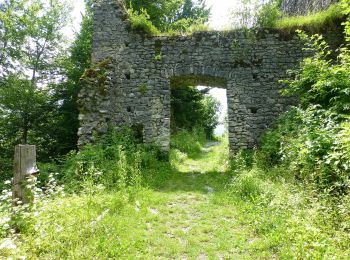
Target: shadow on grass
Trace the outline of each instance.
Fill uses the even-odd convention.
[[[145,185],[146,186],[156,191],[168,193],[177,192],[191,192],[208,193],[208,188],[211,188],[215,192],[224,190],[226,185],[230,182],[232,178],[232,174],[230,171],[220,172],[212,171],[204,173],[196,172],[188,172],[184,173],[177,170],[168,163],[168,167],[156,171],[152,174],[146,176]]]

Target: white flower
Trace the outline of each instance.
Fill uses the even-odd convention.
[[[95,176],[101,176],[102,174],[102,172],[100,171],[96,172],[95,171]]]
[[[11,228],[9,224],[7,224],[7,223],[3,225],[3,229],[8,230]]]
[[[7,185],[11,184],[11,180],[8,180],[3,183],[6,185]]]
[[[12,250],[17,248],[17,247],[12,240],[8,239],[3,239],[5,240],[0,241],[0,250],[3,249]]]
[[[0,225],[2,225],[9,222],[11,219],[8,217],[3,217],[5,218],[0,218]]]

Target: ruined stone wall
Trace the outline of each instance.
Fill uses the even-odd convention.
[[[283,0],[282,2],[281,9],[283,13],[284,14],[288,16],[303,15],[324,10],[326,9],[332,4],[339,2],[339,0]]]
[[[80,94],[80,115],[79,144],[82,145],[92,140],[94,132],[101,134],[105,133],[109,126],[117,128],[122,125],[142,126],[144,141],[148,143],[155,143],[165,150],[169,150],[170,130],[170,88],[182,82],[194,85],[206,85],[226,88],[228,101],[229,141],[232,150],[255,146],[261,135],[290,103],[288,99],[281,97],[278,91],[281,87],[278,80],[284,77],[286,70],[298,65],[303,56],[302,45],[296,36],[285,37],[274,31],[265,31],[257,34],[247,31],[219,32],[202,32],[187,36],[169,36],[151,37],[131,31],[123,8],[114,0],[103,0],[94,6],[95,29],[93,43],[93,61],[97,63],[109,58],[112,62],[104,62],[100,69],[97,67],[86,76],[86,83]]]

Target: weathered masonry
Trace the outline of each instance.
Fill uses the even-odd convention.
[[[303,56],[302,45],[296,36],[285,37],[274,30],[256,33],[245,31],[226,32],[222,31],[196,33],[189,36],[168,36],[151,37],[131,30],[125,10],[121,4],[115,0],[100,0],[94,8],[93,62],[98,65],[86,75],[86,84],[80,95],[80,115],[79,146],[93,140],[94,133],[101,134],[106,132],[110,126],[117,128],[123,125],[136,126],[142,133],[144,142],[157,144],[164,150],[169,149],[170,129],[170,90],[172,85],[183,84],[216,86],[227,89],[228,106],[229,136],[231,150],[255,146],[264,131],[289,104],[290,100],[280,96],[278,91],[281,87],[278,81],[285,75],[286,71],[298,65]]]

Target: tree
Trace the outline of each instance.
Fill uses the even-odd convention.
[[[180,130],[186,130],[191,131],[195,128],[202,128],[205,132],[208,139],[213,137],[214,130],[219,123],[219,119],[217,113],[220,109],[220,105],[218,101],[212,97],[207,95],[209,89],[199,90],[195,88],[188,86],[184,86],[180,87],[173,87],[171,93],[171,131],[174,133]]]
[[[181,19],[189,19],[200,20],[204,22],[207,22],[210,14],[210,9],[206,8],[205,4],[205,0],[199,0],[195,3],[194,4],[192,0],[185,0],[182,8],[182,12],[179,17]]]
[[[0,3],[0,50],[1,48],[0,57],[0,81],[4,80],[4,77],[14,69],[14,61],[21,57],[20,47],[23,43],[25,39],[26,32],[26,28],[24,22],[23,24],[22,18],[25,14],[24,6],[28,2],[26,1],[5,0],[4,2]]]
[[[1,71],[0,90],[0,126],[2,148],[20,143],[34,142],[39,148],[39,154],[43,152],[44,148],[48,154],[54,141],[51,136],[55,131],[57,116],[56,111],[58,106],[51,100],[53,88],[59,80],[62,80],[61,64],[62,58],[65,53],[62,29],[67,25],[69,5],[65,2],[54,0],[47,1],[43,0],[7,0],[1,6],[0,14],[2,27],[0,41],[2,45],[9,47],[0,58]]]
[[[195,3],[191,0],[132,0],[127,2],[127,7],[139,12],[146,11],[149,16],[150,20],[156,28],[163,32],[170,30],[175,30],[175,31],[184,29],[178,24],[186,24],[186,26],[190,26],[193,24],[204,23],[208,21],[210,12],[210,9],[206,8],[205,4],[205,0],[200,0]]]
[[[282,0],[239,0],[236,7],[232,12],[232,22],[234,27],[241,28],[272,28],[281,15],[280,8]]]

